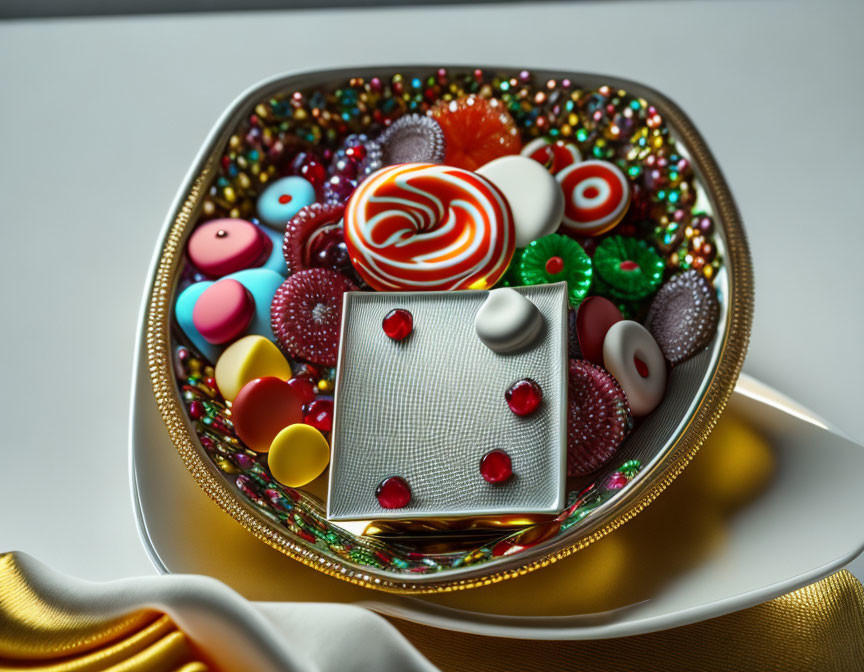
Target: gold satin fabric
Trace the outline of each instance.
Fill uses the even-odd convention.
[[[157,612],[140,610],[120,618],[101,618],[77,614],[62,605],[62,596],[45,596],[34,591],[20,571],[12,554],[0,555],[0,672],[97,672],[207,672],[213,670],[168,616]]]
[[[424,655],[446,672],[551,672],[572,670],[598,672],[636,671],[772,671],[864,672],[864,587],[845,569],[819,582],[766,603],[730,615],[668,631],[620,639],[577,642],[524,641],[462,634],[396,620],[390,620]],[[0,672],[27,670],[33,672],[215,672],[216,666],[197,651],[167,615],[140,610],[118,619],[82,616],[62,606],[62,597],[37,594],[19,570],[12,554],[0,555]]]
[[[850,572],[843,570],[826,579],[763,604],[725,616],[672,630],[620,639],[569,642],[531,641],[485,637],[440,630],[402,621],[390,620],[423,654],[444,671],[499,672],[555,672],[562,671],[619,672],[729,671],[744,672],[859,672],[864,671],[864,587]]]

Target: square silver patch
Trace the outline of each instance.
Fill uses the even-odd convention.
[[[564,507],[566,470],[568,302],[565,283],[515,288],[537,306],[546,321],[539,336],[527,349],[513,354],[496,354],[480,341],[475,330],[474,317],[490,292],[486,291],[426,292],[345,292],[336,387],[327,515],[333,521],[484,516],[519,513],[557,513]],[[510,411],[504,396],[511,384],[526,377],[535,380],[544,392],[541,405],[531,416],[519,417]],[[410,483],[412,501],[403,509],[384,509],[374,495],[381,480],[398,475]],[[513,476],[505,483],[491,484],[482,479],[479,467],[482,456],[493,449],[504,449],[512,459]],[[402,341],[393,341],[382,331],[383,316],[396,307],[406,309],[413,315],[413,332]]]

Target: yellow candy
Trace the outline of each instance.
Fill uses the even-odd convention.
[[[319,476],[329,464],[330,452],[328,442],[319,430],[302,423],[297,423],[289,426],[280,431],[272,441],[268,455],[268,464],[273,477],[288,487],[299,487],[311,482]]]
[[[226,400],[233,401],[243,386],[253,379],[269,376],[276,377],[286,381],[293,377],[289,363],[275,344],[266,338],[258,335],[249,335],[238,340],[225,349],[217,361],[215,369],[215,379],[221,393]]]

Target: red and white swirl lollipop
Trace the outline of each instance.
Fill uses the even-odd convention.
[[[589,160],[569,166],[555,176],[564,193],[565,207],[563,226],[574,234],[582,236],[595,236],[609,230],[618,224],[624,216],[630,203],[630,186],[624,174],[616,165],[605,161]]]
[[[500,190],[487,179],[475,173],[451,166],[417,163],[387,167],[373,174],[358,187],[347,204],[344,219],[344,237],[352,263],[367,283],[377,290],[453,290],[490,288],[504,274],[514,252],[515,231],[510,206]]]

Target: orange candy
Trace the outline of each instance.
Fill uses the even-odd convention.
[[[501,102],[495,99],[485,99],[472,94],[453,101],[441,101],[430,112],[442,129],[445,139],[446,153],[443,163],[472,171],[498,157],[519,153],[522,146],[520,135],[514,121]]]

